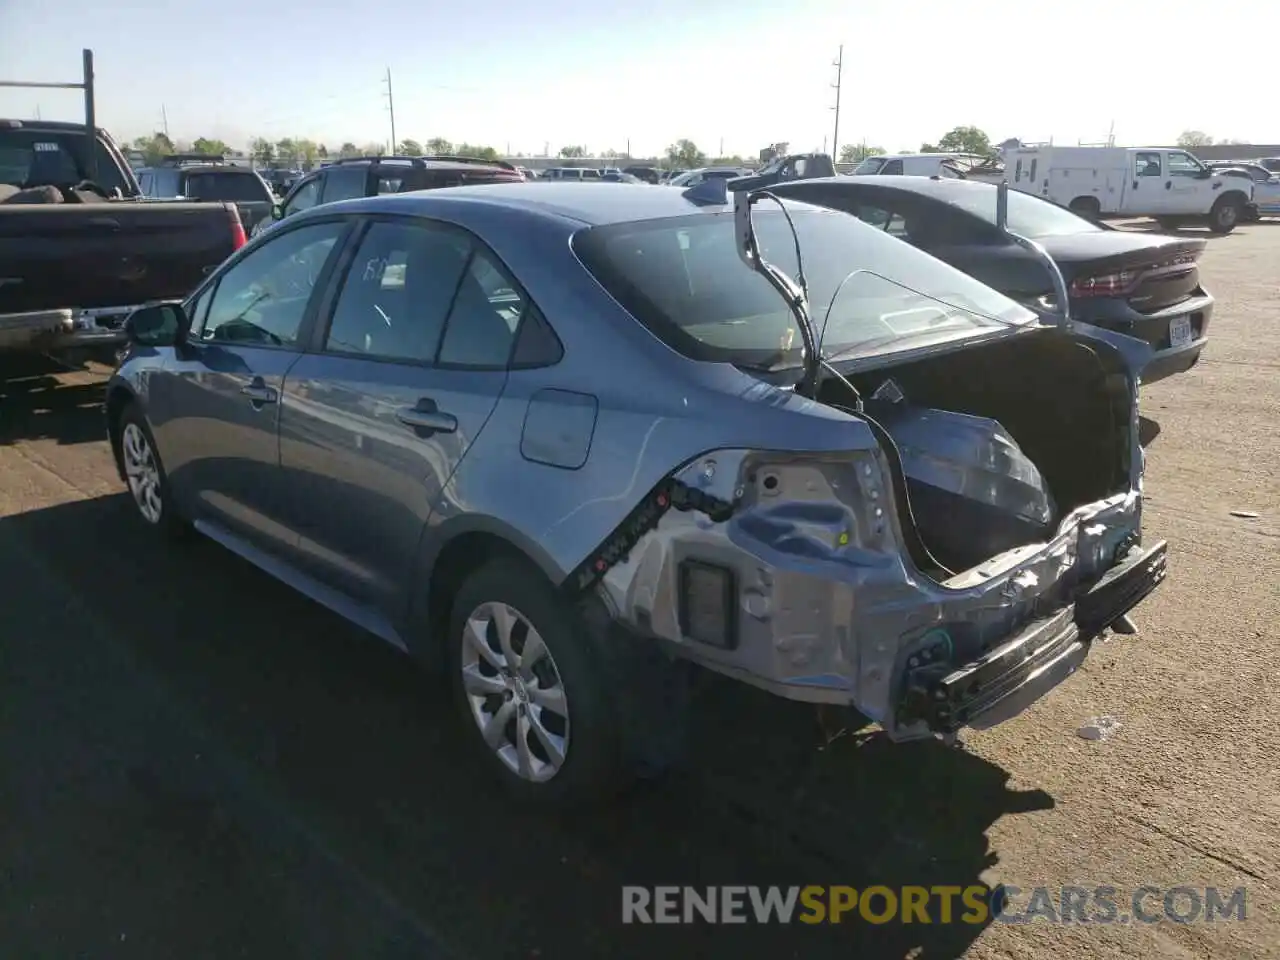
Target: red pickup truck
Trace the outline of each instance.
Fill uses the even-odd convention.
[[[0,351],[76,352],[81,348],[113,348],[123,341],[122,320],[134,308],[147,302],[184,298],[206,274],[247,241],[235,204],[143,199],[129,165],[107,132],[73,123],[0,119]]]

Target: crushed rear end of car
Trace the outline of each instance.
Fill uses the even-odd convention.
[[[734,413],[707,425],[707,435],[725,441],[682,463],[646,497],[569,579],[575,589],[594,588],[626,630],[663,641],[679,656],[792,700],[853,706],[900,742],[991,726],[1020,712],[1074,673],[1105,629],[1132,630],[1126,615],[1165,579],[1166,544],[1143,544],[1141,533],[1143,457],[1138,430],[1138,373],[1151,355],[1147,344],[1085,324],[1045,325],[1008,299],[872,228],[819,219],[796,208],[795,245],[818,249],[867,241],[857,252],[864,267],[844,276],[844,252],[825,276],[821,255],[809,265],[814,289],[835,290],[821,328],[849,338],[849,349],[833,354],[826,377],[789,382],[764,360],[774,327],[749,350],[752,325],[765,324],[766,302],[744,294],[745,280],[723,295],[706,286],[730,268],[717,239],[691,225],[668,247],[639,231],[617,238],[613,260],[598,268],[611,292],[650,328],[687,349],[743,358]],[[919,281],[949,291],[943,301],[888,277],[898,262]],[[583,245],[590,264],[603,262],[606,240]],[[659,285],[676,267],[686,270],[687,284]],[[723,318],[709,315],[720,303],[733,303]],[[789,247],[775,234],[771,250]]]

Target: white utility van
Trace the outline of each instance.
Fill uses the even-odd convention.
[[[1023,145],[1002,148],[1005,174],[1011,188],[1037,195],[1087,217],[1122,216],[1153,217],[1168,229],[1192,222],[1205,223],[1213,233],[1228,234],[1245,215],[1253,201],[1251,184],[1242,178],[1220,175],[1183,150],[1146,147],[1064,147]]]
[[[973,179],[998,183],[1001,177],[999,162],[993,158],[976,154],[954,153],[926,153],[920,154],[881,155],[865,157],[851,173],[856,176],[875,175],[896,175],[934,177],[949,179]]]

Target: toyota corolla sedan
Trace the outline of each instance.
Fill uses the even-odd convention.
[[[794,202],[752,211],[753,196],[619,184],[511,183],[351,200],[305,210],[241,249],[183,302],[148,306],[129,318],[130,349],[107,387],[109,437],[140,522],[160,536],[205,535],[378,637],[446,670],[462,726],[480,761],[520,797],[564,804],[597,797],[678,757],[684,690],[701,667],[795,700],[855,707],[897,741],[951,736],[1010,718],[1073,673],[1103,631],[1133,632],[1127,613],[1163,579],[1165,544],[1142,544],[1136,372],[1150,356],[1146,343],[1094,328],[1056,324],[856,217]]]

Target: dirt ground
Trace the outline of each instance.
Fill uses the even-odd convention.
[[[1140,633],[1096,645],[1082,672],[1022,716],[995,731],[968,734],[964,751],[931,744],[892,748],[873,736],[826,737],[810,710],[735,688],[716,689],[699,707],[692,764],[605,812],[568,822],[508,807],[463,760],[437,689],[402,658],[208,542],[162,550],[137,531],[103,441],[101,370],[66,372],[46,363],[4,364],[0,423],[0,955],[7,957],[540,958],[692,956],[758,958],[1280,957],[1280,766],[1276,754],[1280,677],[1280,303],[1280,226],[1250,225],[1211,243],[1202,268],[1217,302],[1208,351],[1195,371],[1143,390],[1143,413],[1161,428],[1148,447],[1146,536],[1170,540],[1170,579],[1135,615]],[[1246,920],[1205,924],[1057,924],[624,927],[619,920],[622,884],[978,884],[1247,888]],[[1107,739],[1086,740],[1078,730],[1100,715],[1120,722]]]

